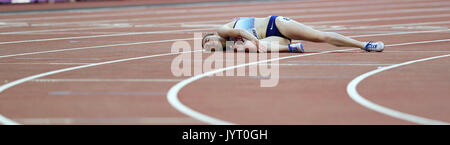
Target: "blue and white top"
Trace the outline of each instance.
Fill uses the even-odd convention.
[[[255,37],[259,39],[258,37],[258,33],[257,32],[254,24],[255,20],[255,18],[253,17],[239,17],[235,19],[237,20],[236,21],[233,27],[235,29],[242,29],[247,31],[254,35]],[[236,38],[229,38],[230,40],[235,41],[236,41]]]

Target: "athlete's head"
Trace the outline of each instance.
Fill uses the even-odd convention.
[[[225,46],[226,40],[215,33],[206,33],[203,37],[202,41],[202,45],[203,49],[215,51],[213,50],[221,50],[226,47]]]

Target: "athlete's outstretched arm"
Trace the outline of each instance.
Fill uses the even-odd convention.
[[[258,48],[258,47],[249,41],[241,43],[238,43],[233,46],[233,49],[236,51],[243,51],[245,50],[251,52],[289,52],[289,46],[290,42],[288,39],[276,36],[273,36],[269,37],[259,40],[261,47]],[[271,44],[274,43],[278,44],[276,48],[276,45]]]
[[[218,33],[222,38],[232,37],[237,38],[243,38],[247,40],[252,42],[253,43],[257,46],[259,45],[259,41],[258,38],[253,35],[249,32],[245,30],[241,29],[236,29],[232,28],[232,24],[234,24],[230,22],[230,23],[224,25],[219,28]]]

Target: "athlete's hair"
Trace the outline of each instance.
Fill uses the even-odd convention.
[[[204,43],[203,43],[205,38],[209,36],[215,35],[215,33],[213,32],[209,32],[205,33],[202,39],[202,48],[204,48]]]

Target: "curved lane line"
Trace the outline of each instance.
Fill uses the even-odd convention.
[[[210,75],[224,71],[241,67],[243,67],[260,63],[264,63],[292,58],[308,56],[329,53],[334,52],[345,51],[358,50],[359,48],[354,49],[348,49],[340,50],[326,51],[318,53],[314,53],[301,55],[296,55],[284,57],[255,62],[238,65],[224,68],[211,71],[198,75],[189,78],[178,83],[171,88],[167,94],[167,99],[170,104],[176,109],[182,113],[189,116],[209,124],[222,125],[235,125],[235,123],[230,122],[218,119],[201,113],[190,108],[182,103],[181,102],[178,97],[178,92],[185,86],[195,81]],[[390,47],[397,46],[416,44],[430,43],[437,42],[450,41],[450,39],[444,39],[442,40],[436,40],[428,41],[414,42],[395,44],[385,45]]]
[[[402,63],[388,66],[373,70],[369,72],[363,74],[357,77],[350,82],[347,86],[347,92],[351,99],[352,99],[359,104],[367,108],[380,113],[396,118],[419,124],[430,125],[450,125],[450,123],[445,122],[426,118],[406,113],[391,109],[374,103],[366,99],[359,94],[356,89],[357,85],[366,78],[378,73],[391,69],[402,66],[412,64],[417,62],[421,62],[450,56],[450,54],[446,54],[448,55],[443,55],[431,57],[415,60],[409,61]]]
[[[116,60],[108,61],[105,62],[95,63],[79,66],[62,69],[52,71],[39,74],[27,77],[8,83],[4,85],[0,86],[0,93],[1,93],[7,89],[25,82],[39,78],[63,72],[65,72],[79,69],[96,66],[121,62],[149,58],[172,55],[186,53],[199,52],[204,50],[196,50],[194,51],[190,51],[174,53],[170,53],[160,54],[145,56],[129,58]],[[20,125],[20,124],[9,119],[5,117],[0,114],[0,122],[1,124],[10,125]]]

